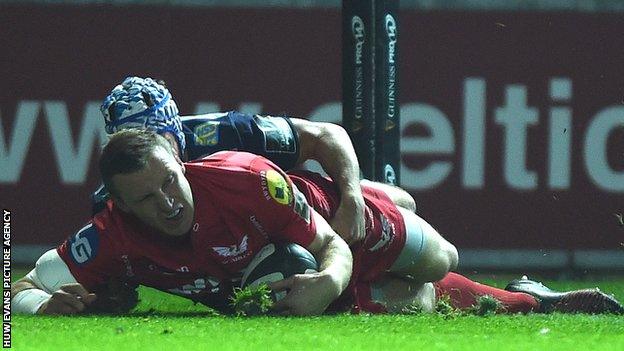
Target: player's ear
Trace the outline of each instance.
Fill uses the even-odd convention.
[[[115,195],[111,194],[111,198],[115,205],[116,206],[121,210],[124,212],[129,213],[130,211],[130,209],[126,203],[119,197]]]
[[[177,142],[170,133],[166,133],[166,138],[169,142],[171,146],[171,151],[173,155],[175,160],[178,164],[182,166],[182,170],[184,174],[185,169],[184,168],[183,162],[181,159],[181,155],[178,143]]]
[[[176,138],[174,137],[172,133],[168,132],[165,133],[161,135],[169,142],[172,152],[176,158],[176,159],[180,159],[181,157],[181,151],[178,143]]]
[[[185,167],[183,162],[177,153],[174,152],[173,155],[176,162],[180,165],[182,169],[182,173],[184,174],[185,172]]]

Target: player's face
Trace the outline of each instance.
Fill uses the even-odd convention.
[[[113,184],[119,196],[113,199],[122,210],[133,214],[144,223],[156,229],[166,236],[181,236],[187,233],[191,229],[194,216],[194,208],[192,194],[190,186],[184,175],[184,166],[169,152],[162,147],[157,147],[152,152],[149,158],[147,166],[142,170],[128,174],[118,174],[112,177]]]

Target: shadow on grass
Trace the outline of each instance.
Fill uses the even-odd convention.
[[[224,317],[226,316],[210,311],[143,311],[139,312],[135,312],[124,315],[127,317]]]
[[[150,310],[148,311],[143,311],[124,313],[101,313],[85,314],[80,316],[107,317],[116,318],[120,317],[129,318],[136,318],[159,317],[178,317],[182,318],[193,317],[226,317],[226,316],[210,311],[155,311]]]

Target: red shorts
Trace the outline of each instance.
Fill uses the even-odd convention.
[[[340,297],[330,306],[329,311],[346,311],[380,313],[385,311],[385,307],[381,304],[372,302],[370,284],[387,272],[398,257],[406,242],[406,230],[403,217],[397,208],[385,192],[370,187],[362,186],[362,190],[366,206],[365,210],[366,234],[364,241],[351,247],[354,260],[353,271],[350,284]],[[338,191],[331,181],[315,173],[298,171],[289,173],[293,182],[304,194],[313,208],[327,219],[332,218],[339,202]]]

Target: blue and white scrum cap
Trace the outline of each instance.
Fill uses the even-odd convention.
[[[182,125],[177,106],[168,89],[151,78],[127,77],[121,84],[116,86],[104,100],[100,108],[105,120],[105,129],[108,134],[112,134],[118,131],[132,128],[152,130],[160,134],[167,132],[173,133],[178,142],[182,153],[185,148],[185,137],[182,129]]]

